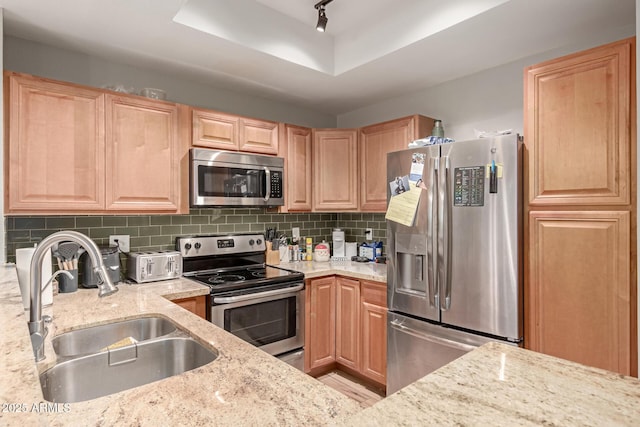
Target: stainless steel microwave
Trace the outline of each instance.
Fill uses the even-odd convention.
[[[232,206],[242,207],[253,206],[261,206],[268,207],[284,205],[284,159],[280,157],[206,149],[199,149],[193,148],[190,152],[190,202],[192,207],[209,207]]]

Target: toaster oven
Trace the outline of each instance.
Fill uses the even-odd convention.
[[[170,279],[179,278],[182,274],[182,257],[179,252],[170,250],[164,251],[155,251],[130,253],[128,257],[127,268],[127,277],[138,283],[143,283]]]

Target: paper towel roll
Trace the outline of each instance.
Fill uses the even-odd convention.
[[[31,248],[20,248],[16,250],[16,266],[18,275],[18,279],[21,291],[23,304],[25,310],[29,310],[30,306],[30,268],[31,260],[35,251],[35,247]],[[48,280],[52,276],[51,253],[50,248],[45,254],[41,268],[41,286],[44,286]],[[53,287],[51,284],[42,292],[42,306],[50,306],[53,302]]]

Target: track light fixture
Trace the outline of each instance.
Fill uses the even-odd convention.
[[[325,31],[328,20],[326,16],[325,6],[333,0],[323,0],[315,4],[314,8],[318,10],[318,21],[316,27],[317,31],[321,32]]]

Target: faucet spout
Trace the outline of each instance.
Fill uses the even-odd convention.
[[[93,240],[81,233],[73,231],[61,231],[52,234],[42,240],[34,252],[30,266],[30,311],[28,324],[36,362],[45,359],[44,350],[44,338],[46,335],[46,328],[42,316],[42,304],[41,273],[40,268],[46,252],[50,248],[55,244],[65,241],[72,241],[77,243],[86,250],[90,258],[95,271],[100,279],[98,296],[102,297],[110,295],[118,291],[110,279],[99,249]]]

